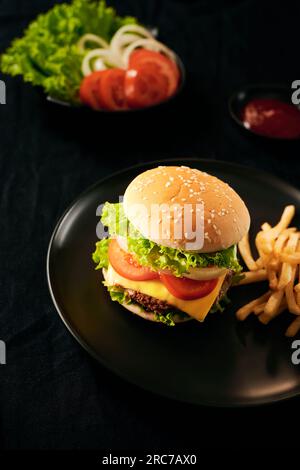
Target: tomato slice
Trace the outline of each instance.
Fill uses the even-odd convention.
[[[118,68],[113,68],[102,72],[102,77],[99,83],[98,92],[98,96],[101,108],[108,110],[119,110],[126,109],[127,105],[124,90],[125,70]]]
[[[100,103],[98,97],[98,92],[99,82],[103,75],[103,71],[96,71],[87,76],[82,80],[79,93],[80,99],[83,103],[95,109],[100,109]]]
[[[129,62],[129,67],[134,69],[140,65],[149,64],[155,65],[160,73],[166,76],[168,80],[168,97],[174,94],[178,86],[180,78],[180,73],[177,64],[169,58],[163,54],[158,52],[153,51],[144,49],[137,49],[130,55]]]
[[[160,277],[161,280],[171,294],[180,299],[185,300],[191,300],[201,298],[206,296],[217,286],[218,279],[214,279],[205,281],[199,281],[193,280],[186,278],[179,278],[171,275],[161,274]]]
[[[138,281],[143,281],[157,279],[159,278],[159,274],[155,272],[146,267],[140,266],[134,259],[132,255],[123,250],[115,239],[110,241],[109,246],[108,255],[110,263],[116,272],[122,276],[128,279]]]
[[[168,96],[168,80],[166,76],[162,74],[160,74],[155,64],[145,64],[134,67],[136,68],[127,70],[125,80],[125,93],[128,105],[132,108],[141,108],[153,105],[165,100]]]

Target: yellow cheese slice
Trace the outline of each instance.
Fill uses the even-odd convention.
[[[131,289],[156,298],[157,299],[164,301],[189,315],[199,321],[203,321],[214,303],[218,295],[224,280],[226,273],[219,277],[217,285],[211,293],[202,298],[188,301],[179,299],[175,297],[171,294],[160,280],[140,281],[135,281],[129,280],[121,276],[109,265],[107,272],[106,281],[108,285],[119,285],[124,288]]]

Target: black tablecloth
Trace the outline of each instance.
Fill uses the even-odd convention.
[[[0,307],[0,338],[7,344],[7,364],[0,366],[0,445],[5,448],[71,449],[80,448],[169,448],[213,446],[248,446],[292,443],[296,436],[292,427],[300,402],[296,399],[272,406],[253,409],[224,410],[204,408],[181,404],[154,396],[124,382],[96,363],[77,343],[66,330],[56,313],[48,292],[45,267],[47,247],[51,233],[60,215],[76,196],[92,183],[118,169],[140,162],[172,157],[197,157],[227,160],[268,171],[299,187],[299,142],[274,142],[255,138],[245,134],[230,120],[226,101],[235,88],[248,83],[280,83],[289,86],[298,76],[298,26],[300,11],[300,2],[272,0],[209,1],[161,0],[120,0],[114,2],[120,12],[137,15],[144,24],[157,25],[161,38],[177,51],[186,65],[187,79],[185,92],[172,112],[146,114],[133,118],[107,118],[70,113],[46,102],[42,94],[19,80],[5,77],[7,88],[7,104],[0,106],[0,150],[1,224],[0,247],[1,284]],[[47,10],[54,2],[45,0],[0,0],[0,51],[4,50],[10,42],[38,12]]]

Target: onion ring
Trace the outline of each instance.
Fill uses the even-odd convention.
[[[109,44],[101,37],[94,34],[84,34],[80,39],[77,44],[77,46],[80,52],[85,52],[85,43],[89,41],[99,45],[100,46],[106,49],[107,48],[109,48]]]

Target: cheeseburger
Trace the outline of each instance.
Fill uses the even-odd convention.
[[[241,267],[238,262],[236,245],[249,230],[250,220],[248,210],[239,195],[227,184],[213,176],[201,171],[183,166],[162,166],[144,172],[136,177],[127,188],[121,203],[104,203],[101,219],[103,226],[107,227],[109,236],[97,242],[93,258],[97,269],[102,269],[104,281],[112,300],[118,302],[128,310],[144,319],[172,326],[178,323],[193,319],[203,322],[209,312],[222,311],[228,299],[226,294],[229,288],[240,276]]]

